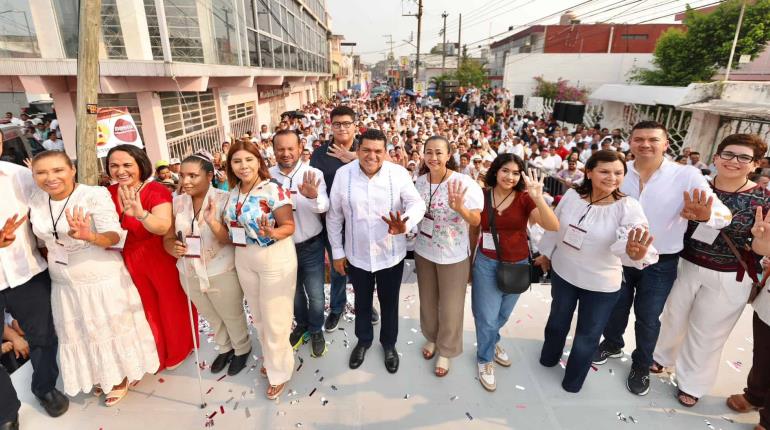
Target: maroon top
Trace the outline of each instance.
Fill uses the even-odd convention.
[[[501,250],[502,258],[498,259],[496,251],[483,249],[483,234],[479,241],[480,250],[484,255],[490,258],[507,262],[516,262],[526,259],[529,254],[527,239],[527,224],[530,213],[535,209],[536,205],[527,192],[516,192],[514,200],[501,214],[497,213],[495,217],[495,225],[499,236],[498,240]],[[485,201],[484,208],[481,214],[481,232],[491,232],[489,225],[488,211],[491,209],[488,190],[485,190],[484,197]]]

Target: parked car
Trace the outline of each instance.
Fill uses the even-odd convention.
[[[39,153],[45,150],[39,142],[29,135],[26,134],[23,128],[16,125],[8,124],[2,124],[0,127],[0,140],[3,146],[2,154],[0,160],[23,165],[25,159],[30,159]]]

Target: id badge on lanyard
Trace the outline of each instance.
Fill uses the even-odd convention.
[[[495,251],[495,248],[494,239],[491,232],[483,232],[482,235],[482,248],[485,250],[491,251]]]
[[[235,246],[242,246],[242,247],[247,245],[246,240],[246,232],[244,228],[236,221],[231,221],[230,226],[230,230],[232,238],[232,241]]]
[[[201,258],[201,251],[202,245],[200,236],[188,235],[185,240],[187,251],[185,254],[185,257],[190,258]]]
[[[54,262],[64,266],[68,265],[68,254],[63,244],[62,244],[57,241],[53,247],[54,248],[49,250],[52,255],[51,256]]]
[[[583,229],[572,224],[570,224],[566,231],[563,239],[563,243],[579,251],[582,247],[582,244],[585,238],[587,231]]]
[[[428,238],[432,238],[434,231],[434,219],[431,214],[426,213],[423,218],[423,219],[420,223],[420,234]]]

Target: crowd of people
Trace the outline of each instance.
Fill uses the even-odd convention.
[[[770,294],[762,288],[762,256],[770,254],[770,192],[760,180],[768,145],[755,135],[734,134],[721,141],[709,166],[691,150],[685,160],[675,159],[665,126],[651,121],[638,122],[628,134],[597,127],[564,127],[552,118],[512,109],[510,93],[471,88],[444,108],[403,96],[308,105],[301,114],[284,117],[272,132],[265,124],[258,132],[231,138],[215,153],[204,151],[152,165],[144,151],[126,144],[112,148],[107,156],[108,187],[77,184],[75,167],[65,153],[51,150],[36,155],[28,168],[0,161],[0,191],[9,198],[0,210],[0,308],[8,315],[2,351],[29,359],[33,368],[32,391],[50,416],[65,414],[69,396],[88,391],[104,397],[106,406],[116,405],[144,375],[178,367],[197,345],[197,312],[210,323],[217,350],[209,371],[236,375],[245,368],[252,348],[244,305],[245,299],[264,358],[260,372],[267,380],[266,398],[279,398],[293,374],[295,351],[307,343],[313,358],[326,355],[325,333],[335,333],[346,305],[346,283],[353,283],[356,344],[348,357],[351,370],[361,367],[374,341],[376,323],[388,373],[398,372],[399,296],[405,258],[414,258],[419,292],[423,359],[433,360],[433,375],[444,378],[463,351],[463,325],[466,291],[470,283],[479,383],[489,392],[497,389],[496,369],[514,363],[500,334],[521,295],[544,274],[550,278],[552,300],[539,361],[551,368],[560,363],[575,311],[578,319],[562,383],[565,391],[579,393],[592,366],[623,356],[623,338],[633,306],[636,344],[626,385],[631,394],[646,395],[651,373],[676,371],[678,402],[691,408],[714,384],[723,347],[747,302],[754,304],[754,364],[744,393],[729,397],[727,405],[742,413],[760,408],[759,430],[770,427],[770,380],[762,361],[770,355]],[[18,400],[0,403],[0,429],[18,426]],[[0,368],[0,398],[17,398],[7,372]],[[330,281],[329,311],[326,315],[324,286],[327,273]],[[54,387],[60,375],[66,396]]]

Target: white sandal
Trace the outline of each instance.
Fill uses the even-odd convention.
[[[422,350],[422,355],[425,360],[429,360],[433,358],[435,354],[436,344],[432,342],[427,342],[423,345]]]
[[[446,357],[439,356],[436,362],[434,374],[438,377],[443,377],[447,375],[449,371],[450,367],[450,359]]]
[[[124,379],[124,381],[119,385],[122,385],[122,388],[113,387],[113,389],[106,395],[105,404],[106,407],[111,407],[115,405],[121,401],[127,395],[128,391],[128,381]]]

